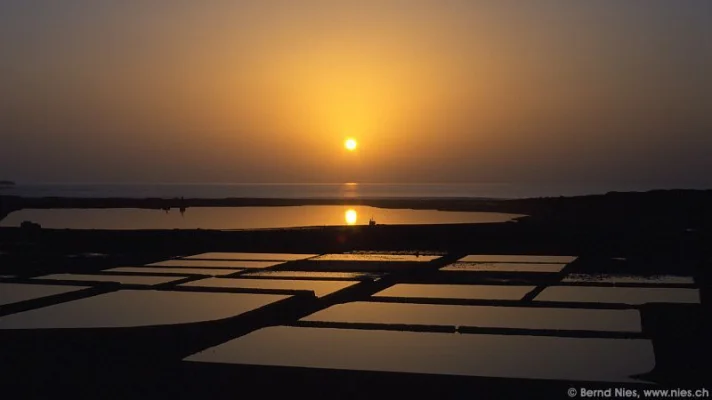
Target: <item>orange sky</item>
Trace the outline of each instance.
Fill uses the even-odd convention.
[[[9,179],[40,181],[222,182],[557,181],[648,180],[665,184],[712,181],[702,170],[712,168],[712,78],[712,7],[708,1],[547,1],[526,3],[509,1],[328,1],[156,2],[128,1],[117,3],[71,0],[66,2],[9,0],[0,4],[0,85],[4,89],[0,109],[0,172]],[[346,136],[359,140],[358,150],[351,153],[342,148]]]

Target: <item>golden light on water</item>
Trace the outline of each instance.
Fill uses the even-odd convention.
[[[345,213],[345,220],[348,225],[352,225],[356,224],[358,216],[357,212],[353,209],[348,209]]]
[[[353,151],[357,148],[358,144],[356,140],[352,138],[348,138],[344,143],[344,147],[349,151]]]

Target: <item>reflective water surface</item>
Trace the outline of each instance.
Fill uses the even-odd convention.
[[[174,259],[148,264],[148,266],[155,267],[182,267],[205,268],[266,268],[278,265],[282,263],[281,261],[274,262],[272,261],[250,261],[228,260],[215,260]]]
[[[86,286],[74,286],[34,284],[4,283],[0,283],[0,305],[5,305],[60,294],[86,289]]]
[[[373,296],[382,297],[421,298],[462,299],[495,300],[519,300],[536,287],[531,286],[463,285],[431,284],[398,284],[377,293]]]
[[[181,324],[223,319],[261,308],[291,296],[264,294],[221,293],[172,292],[165,291],[123,290],[9,315],[0,318],[0,329],[33,329],[130,327]]]
[[[442,256],[422,255],[392,254],[384,254],[376,253],[372,254],[362,253],[356,254],[327,254],[311,259],[314,261],[347,261],[370,262],[428,262],[439,258]]]
[[[483,263],[461,262],[457,262],[440,269],[443,271],[477,272],[481,271],[492,272],[531,272],[554,273],[560,272],[567,264],[545,263]]]
[[[626,275],[602,274],[569,274],[562,282],[591,282],[614,283],[630,283],[653,284],[694,284],[694,278],[685,276],[663,275],[646,276]]]
[[[42,279],[66,281],[89,282],[115,282],[123,284],[142,285],[150,286],[172,282],[182,279],[177,277],[155,276],[118,275],[100,274],[91,275],[87,274],[59,274],[47,275],[36,278],[38,279]]]
[[[540,301],[582,302],[591,303],[615,303],[635,305],[650,303],[700,303],[699,289],[665,288],[639,288],[617,287],[571,287],[558,286],[547,288],[534,299]]]
[[[271,290],[301,290],[312,291],[318,297],[329,295],[359,283],[360,282],[338,281],[295,280],[261,279],[241,279],[219,278],[210,278],[186,283],[179,286],[214,288],[256,289]]]
[[[550,256],[528,255],[469,255],[457,261],[465,262],[488,263],[497,262],[508,263],[560,263],[567,264],[574,261],[578,258],[574,256]]]
[[[245,260],[268,261],[287,261],[300,260],[316,256],[318,254],[301,254],[279,253],[247,253],[225,252],[211,252],[209,253],[203,253],[183,258],[186,259],[215,260]]]
[[[185,360],[196,362],[317,368],[351,370],[398,372],[469,376],[619,382],[637,381],[630,376],[651,371],[655,365],[652,343],[648,340],[558,338],[537,336],[453,334],[291,327],[268,327],[190,356]]]
[[[27,220],[35,222],[47,228],[98,229],[247,229],[345,225],[359,225],[368,224],[371,218],[382,224],[434,224],[457,223],[492,223],[509,221],[522,215],[481,212],[454,212],[430,210],[386,209],[363,206],[290,206],[286,207],[200,207],[188,208],[183,215],[174,209],[167,213],[160,210],[136,209],[52,209],[48,210],[30,209],[14,212],[0,222],[0,226],[19,226],[22,222]]]
[[[326,271],[322,272],[314,271],[275,271],[264,270],[264,271],[247,272],[240,276],[249,277],[272,278],[276,279],[280,278],[295,279],[358,279],[376,275],[372,274],[355,272],[334,272]]]
[[[195,275],[224,276],[233,274],[244,270],[238,269],[221,269],[199,268],[176,268],[144,267],[119,267],[117,268],[110,269],[106,272],[129,273],[137,273],[154,274],[158,273],[163,274],[173,274],[178,276]]]
[[[510,183],[369,183],[338,182],[340,183],[217,183],[213,184],[199,183],[162,183],[158,184],[114,183],[97,184],[93,183],[47,183],[39,184],[23,183],[3,188],[4,193],[25,197],[77,197],[100,198],[190,198],[213,199],[225,198],[322,199],[435,198],[526,198],[552,196],[580,196],[598,192],[603,193],[613,190],[620,191],[646,191],[652,188],[648,186],[627,184],[611,186],[610,181],[604,185],[592,186],[591,182],[544,185],[540,182],[528,183],[520,182]]]
[[[306,317],[302,321],[383,324],[460,326],[552,330],[574,330],[616,332],[641,332],[640,313],[636,310],[603,310],[548,308],[471,306],[366,302],[354,302],[334,306]]]

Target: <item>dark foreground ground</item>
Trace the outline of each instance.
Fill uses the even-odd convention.
[[[446,255],[441,264],[467,254],[509,254],[576,255],[580,258],[571,267],[574,272],[622,273],[640,275],[670,274],[695,277],[695,285],[701,289],[702,304],[689,306],[641,305],[643,334],[654,341],[657,365],[647,378],[666,388],[712,388],[712,362],[709,357],[710,286],[710,192],[666,192],[648,194],[614,194],[592,198],[535,200],[506,203],[455,201],[388,204],[365,202],[370,205],[511,212],[531,215],[521,221],[498,224],[416,226],[380,226],[324,227],[283,230],[239,231],[90,231],[51,230],[34,227],[0,229],[0,275],[13,275],[11,282],[57,272],[93,272],[116,266],[141,265],[169,258],[207,252],[291,252],[320,254],[355,251],[438,252]],[[435,272],[442,264],[408,269],[375,282],[367,282],[342,297],[315,300],[307,297],[283,304],[278,312],[264,313],[256,312],[238,319],[173,327],[154,327],[104,330],[0,332],[0,398],[45,398],[63,396],[102,398],[391,398],[567,398],[566,389],[579,386],[569,382],[440,376],[267,367],[231,367],[178,362],[196,351],[265,326],[291,324],[303,316],[335,304],[368,296],[395,282],[431,282],[440,278]],[[3,199],[4,211],[25,207],[100,206],[95,200],[41,200]],[[135,206],[132,200],[111,200],[102,206]],[[92,289],[100,293],[118,289],[108,283]],[[586,384],[586,389],[609,388],[611,384]],[[0,306],[0,316],[21,310]],[[529,281],[531,276],[514,276],[511,283]],[[545,278],[556,283],[560,274]],[[150,200],[151,208],[161,201]]]

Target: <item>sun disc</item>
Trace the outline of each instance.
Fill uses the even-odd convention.
[[[344,143],[345,148],[350,151],[353,151],[357,148],[358,144],[355,139],[347,139]]]

